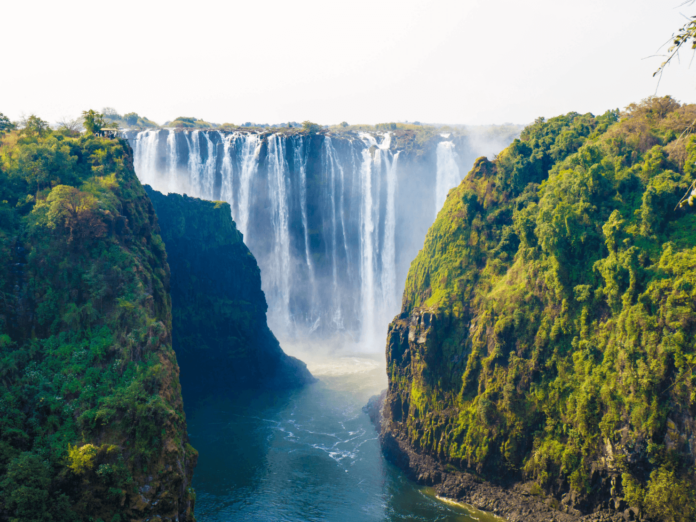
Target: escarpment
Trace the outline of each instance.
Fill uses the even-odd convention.
[[[254,257],[244,243],[242,235],[237,229],[227,203],[206,201],[176,194],[164,195],[146,186],[158,216],[171,273],[171,292],[173,307],[173,342],[181,372],[181,381],[186,397],[205,392],[259,387],[286,388],[298,387],[315,381],[304,363],[284,353],[266,322],[267,303],[261,285],[261,273]]]
[[[539,517],[604,515],[629,519],[690,520],[696,512],[695,485],[696,341],[696,214],[687,206],[677,206],[695,177],[696,137],[687,134],[696,110],[664,96],[597,117],[573,113],[531,125],[493,163],[480,158],[468,176],[449,195],[409,271],[401,314],[391,323],[387,343],[389,386],[384,405],[381,437],[386,454],[424,483],[440,484],[446,495],[469,500],[481,479],[538,500],[557,511]],[[534,519],[529,511],[501,510],[514,520]]]
[[[0,476],[0,520],[193,520],[194,495],[190,483],[198,453],[189,445],[179,383],[179,373],[172,345],[172,323],[168,265],[154,209],[133,169],[132,152],[126,141],[85,136],[74,138],[50,131],[40,134],[13,132],[5,136],[0,148]]]

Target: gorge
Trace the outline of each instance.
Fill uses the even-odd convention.
[[[269,132],[166,129],[123,132],[134,149],[135,167],[141,181],[163,191],[228,202],[238,226],[261,268],[263,287],[269,303],[269,320],[273,330],[280,339],[333,338],[340,344],[362,345],[369,351],[382,344],[388,322],[399,309],[401,291],[409,264],[421,247],[426,232],[447,192],[457,184],[480,154],[497,152],[517,134],[517,127],[443,134],[409,130],[306,133],[294,129]]]

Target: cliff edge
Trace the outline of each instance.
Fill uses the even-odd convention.
[[[387,344],[389,386],[383,409],[382,438],[385,454],[423,483],[442,484],[455,477],[537,497],[557,514],[516,513],[514,519],[545,519],[562,516],[632,519],[691,520],[695,513],[696,407],[696,299],[696,213],[677,205],[695,177],[696,137],[688,134],[696,107],[657,97],[598,117],[573,113],[548,120],[539,119],[492,162],[481,157],[461,184],[450,192],[408,274],[401,313],[390,325]],[[454,497],[470,498],[467,488],[448,488]]]
[[[186,396],[216,391],[259,387],[282,388],[298,387],[315,381],[304,363],[284,353],[266,322],[267,304],[261,286],[261,273],[254,257],[246,246],[232,218],[229,203],[213,202],[176,194],[164,195],[146,186],[158,216],[171,273],[171,292],[173,307],[173,344],[181,371],[181,382]]]
[[[194,493],[189,486],[198,453],[189,445],[179,383],[179,373],[171,343],[172,324],[168,265],[154,210],[133,169],[132,151],[125,141],[28,129],[3,136],[0,148],[0,520],[193,520]]]

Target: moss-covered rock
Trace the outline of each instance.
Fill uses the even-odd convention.
[[[630,106],[625,113],[610,112],[600,117],[575,114],[535,122],[492,163],[482,157],[461,184],[450,193],[409,272],[401,313],[390,326],[387,349],[389,388],[384,407],[383,438],[391,448],[396,440],[457,469],[470,471],[502,485],[532,479],[563,508],[587,512],[603,507],[625,509],[629,504],[644,515],[669,520],[691,520],[696,512],[694,463],[696,442],[696,340],[696,215],[687,208],[674,208],[695,177],[696,137],[682,135],[696,117],[696,105],[681,106],[666,96]]]
[[[181,371],[181,380],[185,395],[192,398],[196,393],[257,387],[289,388],[301,386],[314,381],[304,363],[284,353],[266,322],[267,305],[261,286],[261,273],[256,261],[246,245],[232,218],[229,203],[212,202],[175,194],[164,195],[146,186],[159,218],[172,276],[171,285],[174,325],[174,346]]]

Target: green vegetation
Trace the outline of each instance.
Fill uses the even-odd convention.
[[[315,134],[323,130],[323,127],[320,125],[307,120],[302,123],[302,127],[304,131],[308,132],[310,134]]]
[[[451,191],[407,277],[403,313],[391,326],[388,351],[389,394],[385,412],[390,428],[422,451],[495,480],[528,478],[556,496],[570,489],[590,502],[603,494],[597,472],[606,472],[623,477],[611,491],[649,516],[669,520],[692,520],[696,512],[694,458],[689,447],[696,408],[696,214],[687,206],[674,209],[695,176],[696,136],[685,134],[696,118],[696,108],[663,96],[598,116],[572,113],[548,120],[539,119],[492,162],[481,157],[463,183]]]
[[[15,129],[15,124],[10,121],[8,117],[1,113],[0,114],[0,137],[5,134],[5,133]]]
[[[168,123],[167,126],[176,128],[193,129],[208,129],[216,127],[215,125],[193,117],[179,117],[174,120]]]
[[[23,129],[5,133],[0,144],[0,518],[19,521],[130,520],[148,517],[191,517],[192,501],[188,488],[196,455],[187,440],[175,355],[171,347],[171,314],[168,266],[153,207],[133,171],[131,151],[125,141],[100,138],[90,134],[72,138],[62,131],[51,132],[38,118],[29,118]],[[88,117],[98,127],[98,114],[93,112]]]
[[[150,120],[146,117],[140,116],[136,113],[132,112],[121,115],[113,108],[106,107],[101,111],[107,127],[112,128],[117,127],[140,128],[140,129],[151,128],[157,128],[158,124]]]

